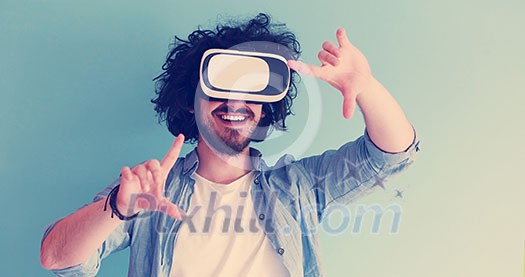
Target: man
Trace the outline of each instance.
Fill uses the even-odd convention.
[[[338,45],[325,41],[318,56],[322,66],[305,64],[294,60],[299,52],[299,45],[293,34],[272,23],[267,15],[260,14],[245,24],[218,26],[216,30],[196,30],[186,40],[178,39],[163,68],[165,72],[158,77],[158,97],[152,101],[162,119],[167,121],[168,128],[177,138],[162,161],[150,160],[131,168],[122,168],[121,177],[96,196],[93,203],[54,223],[45,232],[41,250],[41,265],[60,276],[97,275],[101,259],[116,251],[130,247],[129,276],[322,276],[318,251],[318,239],[315,229],[326,216],[327,208],[335,204],[347,204],[379,185],[389,176],[402,170],[414,160],[418,144],[413,128],[392,96],[372,75],[366,58],[349,41],[343,28],[336,31]],[[331,84],[343,94],[343,116],[350,119],[357,103],[365,118],[366,130],[364,135],[336,150],[327,151],[321,155],[297,160],[285,154],[275,166],[267,167],[257,150],[249,147],[250,141],[263,141],[270,128],[286,129],[285,118],[290,114],[292,101],[295,96],[294,71],[316,77]],[[241,81],[222,83],[226,76],[211,67],[227,67],[238,62],[246,65],[243,70],[259,67],[270,71],[265,80],[271,83],[274,75],[291,83],[278,89],[281,99],[274,101],[254,101],[264,96],[246,93],[241,97],[233,93],[234,89],[218,89],[223,85],[250,90],[250,82],[240,86]],[[277,62],[260,63],[272,59],[279,60],[279,55],[285,57],[285,65],[293,72],[280,75],[271,69]],[[185,157],[178,157],[184,140],[197,143],[197,147]],[[208,59],[210,49],[217,49],[220,58]]]

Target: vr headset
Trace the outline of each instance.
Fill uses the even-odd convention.
[[[218,49],[209,49],[203,55],[200,66],[200,85],[205,95],[212,98],[249,101],[256,102],[276,102],[284,98],[289,88],[291,75],[286,59],[282,56],[275,54],[258,52]]]

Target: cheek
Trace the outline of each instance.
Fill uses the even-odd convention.
[[[264,118],[265,115],[262,112],[262,105],[257,105],[253,107],[250,107],[251,109],[258,118]]]
[[[201,99],[199,99],[195,106],[196,113],[202,115],[207,115],[209,114],[221,104],[216,102],[210,101],[205,101]]]

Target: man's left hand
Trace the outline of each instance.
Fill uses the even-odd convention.
[[[348,119],[352,117],[355,109],[357,95],[362,92],[368,83],[373,79],[368,61],[365,57],[349,40],[344,29],[340,27],[336,33],[338,43],[338,47],[329,41],[325,41],[322,45],[323,50],[318,53],[318,57],[322,64],[321,66],[317,66],[293,60],[288,60],[288,64],[290,68],[300,73],[318,78],[328,83],[343,93],[343,116]]]

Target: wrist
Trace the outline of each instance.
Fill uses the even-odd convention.
[[[364,81],[359,84],[358,88],[356,88],[357,91],[356,100],[359,105],[359,101],[360,101],[364,98],[371,95],[381,86],[378,80],[376,79],[371,75],[364,80]]]
[[[120,185],[115,186],[108,195],[104,206],[104,212],[105,210],[106,212],[108,203],[109,203],[109,207],[111,208],[111,215],[112,219],[115,216],[121,220],[131,220],[137,217],[139,213],[139,212],[129,214],[131,215],[126,215],[127,211],[119,210],[117,203],[118,195],[118,193]],[[126,210],[130,210],[129,208]]]
[[[366,74],[362,74],[356,73],[358,74],[354,74],[342,87],[341,90],[344,94],[348,93],[352,93],[358,95],[369,90],[369,88],[373,86],[376,81],[376,79],[370,74],[364,75]]]

